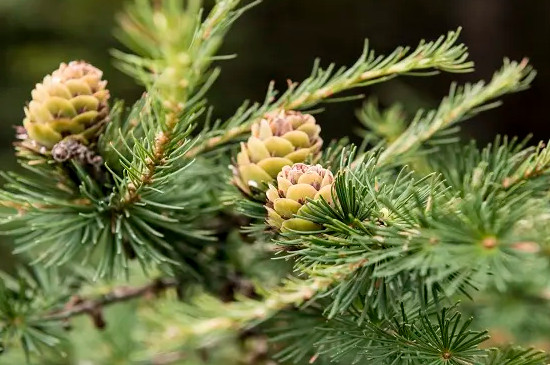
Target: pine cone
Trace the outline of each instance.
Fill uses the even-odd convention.
[[[50,75],[46,76],[42,82],[38,84],[32,92],[32,100],[25,109],[25,117],[23,124],[30,139],[49,149],[66,137],[71,136],[85,143],[90,143],[99,135],[106,120],[109,110],[108,104],[109,92],[106,88],[107,82],[102,80],[102,71],[83,61],[73,61],[68,64],[62,63],[59,68]]]
[[[333,173],[319,165],[314,166],[298,163],[291,166],[284,166],[281,171],[277,176],[277,186],[270,185],[266,193],[267,199],[266,208],[268,212],[267,223],[272,226],[284,232],[290,229],[298,231],[309,231],[321,229],[321,227],[315,223],[293,216],[302,213],[306,206],[307,198],[314,199],[322,197],[330,204],[332,204],[332,185],[334,181]]]
[[[319,135],[320,129],[313,116],[294,111],[282,111],[275,113],[271,113],[259,122],[252,126],[251,136],[246,143],[241,143],[241,151],[237,156],[237,162],[235,167],[233,183],[237,186],[247,195],[253,195],[252,189],[264,192],[268,184],[273,181],[283,167],[295,163],[303,162],[310,156],[315,157],[321,149],[322,141]]]

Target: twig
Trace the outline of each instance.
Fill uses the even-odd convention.
[[[83,299],[75,296],[62,310],[52,313],[44,317],[43,320],[50,321],[59,321],[66,320],[72,317],[84,314],[91,315],[94,322],[99,328],[104,327],[104,323],[98,316],[101,316],[101,311],[103,307],[111,304],[123,302],[149,295],[155,295],[167,289],[177,286],[177,280],[170,278],[159,278],[152,282],[138,287],[119,287],[104,295],[98,298],[92,299]],[[102,321],[103,325],[99,325]]]
[[[248,299],[227,303],[223,303],[223,307],[217,308],[215,317],[203,318],[193,318],[191,325],[187,322],[182,326],[170,327],[170,341],[183,343],[196,336],[202,336],[216,332],[231,331],[237,331],[252,327],[270,318],[279,311],[291,306],[299,306],[305,304],[316,295],[326,292],[334,283],[344,280],[366,264],[367,260],[361,258],[355,261],[322,269],[322,274],[304,279],[291,278],[284,282],[279,288],[272,291],[262,300]],[[162,341],[165,338],[161,335],[157,337]]]

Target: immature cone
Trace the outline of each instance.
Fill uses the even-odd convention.
[[[321,229],[319,225],[301,218],[297,218],[293,215],[298,215],[303,212],[306,207],[307,197],[314,200],[322,197],[330,204],[332,204],[332,185],[334,181],[333,175],[329,170],[325,169],[320,165],[310,165],[299,163],[290,166],[284,166],[281,171],[277,176],[277,182],[276,186],[271,185],[266,193],[267,199],[266,208],[268,212],[267,223],[272,226],[284,232],[288,230],[303,231],[309,231]]]
[[[71,136],[84,143],[89,143],[97,137],[105,122],[109,111],[108,102],[109,92],[106,88],[107,82],[102,80],[102,71],[83,61],[73,61],[68,64],[62,63],[59,68],[50,75],[46,76],[42,82],[38,84],[32,92],[32,100],[25,109],[25,117],[23,124],[30,139],[49,149],[66,137]]]
[[[252,195],[252,188],[262,191],[268,183],[272,182],[283,167],[294,163],[303,162],[310,156],[315,157],[321,149],[322,141],[319,135],[320,129],[313,116],[294,111],[282,111],[274,113],[267,114],[264,119],[252,126],[251,136],[246,143],[241,143],[241,150],[237,156],[233,182],[246,194]]]

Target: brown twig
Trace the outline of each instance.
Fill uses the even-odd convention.
[[[125,286],[116,288],[110,292],[98,298],[90,299],[85,299],[78,297],[73,297],[67,304],[64,309],[58,311],[45,316],[42,320],[51,321],[63,321],[79,315],[86,314],[90,315],[97,327],[102,328],[105,324],[102,317],[102,308],[108,305],[116,303],[125,302],[134,299],[151,295],[156,295],[161,292],[174,287],[177,285],[177,280],[170,278],[159,278],[152,282],[138,287],[127,287]]]

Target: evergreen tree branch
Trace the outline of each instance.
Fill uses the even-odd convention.
[[[358,133],[366,141],[370,143],[391,143],[403,133],[407,127],[406,115],[401,104],[397,103],[386,109],[382,110],[380,109],[376,98],[370,98],[356,113],[357,118],[366,129],[359,129]]]
[[[148,93],[134,105],[126,120],[122,121],[121,105],[117,104],[111,114],[112,119],[98,144],[101,155],[105,157],[107,171],[101,171],[105,178],[97,179],[86,172],[86,168],[77,164],[67,163],[75,172],[67,175],[66,166],[47,164],[28,166],[37,175],[29,178],[13,174],[5,174],[9,182],[5,191],[0,192],[6,211],[1,222],[5,233],[19,236],[17,252],[29,251],[42,244],[46,246],[34,260],[49,265],[62,265],[77,257],[88,260],[94,251],[103,250],[97,264],[99,276],[128,269],[128,259],[135,257],[146,267],[154,263],[161,265],[171,264],[195,272],[198,253],[205,241],[211,241],[209,230],[197,229],[197,219],[206,211],[212,211],[206,191],[208,187],[199,182],[205,171],[200,168],[188,169],[192,161],[183,157],[192,144],[190,134],[197,118],[202,114],[203,93],[210,83],[198,75],[206,71],[226,29],[245,9],[234,10],[240,1],[220,1],[201,24],[200,7],[192,4],[185,8],[180,0],[167,0],[158,10],[148,1],[138,0],[130,13],[128,36],[138,41],[148,41],[148,31],[157,32],[158,40],[143,55],[165,65],[175,61],[173,56],[177,49],[184,50],[190,55],[190,61],[199,63],[188,67],[185,72],[198,73],[191,83],[179,85],[184,89],[176,90],[157,80],[148,85]],[[186,28],[174,30],[177,34],[165,32],[164,20]],[[181,97],[180,92],[186,92],[185,108],[166,101]],[[173,258],[183,252],[173,253],[178,250],[186,252],[185,257]],[[45,182],[36,182],[38,176],[44,177]],[[190,240],[201,243],[192,247]],[[155,53],[158,45],[161,53]]]
[[[169,305],[164,308],[160,307],[153,313],[149,314],[149,320],[153,321],[161,328],[161,332],[156,334],[154,347],[167,351],[201,337],[215,338],[222,337],[229,332],[246,330],[266,321],[282,310],[291,306],[300,306],[306,304],[317,296],[329,290],[332,285],[358,269],[363,265],[363,261],[341,265],[328,266],[317,271],[315,276],[311,276],[305,279],[289,278],[279,287],[263,292],[259,289],[262,299],[241,298],[236,302],[223,303],[207,295],[200,296],[187,305],[183,304],[176,306]],[[173,320],[170,328],[166,328],[162,321],[168,313]]]
[[[465,120],[488,108],[496,107],[500,103],[491,101],[500,97],[505,94],[521,91],[528,88],[536,73],[529,67],[527,58],[519,62],[505,60],[504,65],[493,77],[487,85],[482,81],[475,84],[467,84],[462,87],[458,87],[453,83],[449,95],[443,100],[438,108],[428,112],[420,111],[411,124],[397,139],[390,143],[380,156],[380,163],[389,163],[391,159],[409,152],[413,150],[443,130],[457,123]]]
[[[493,348],[488,350],[489,355],[480,362],[484,365],[547,365],[550,359],[547,353],[530,348],[526,349],[516,346],[509,346],[502,348]]]
[[[346,280],[335,283],[332,293],[332,304],[328,305],[329,317],[346,310],[367,290],[373,293],[364,300],[371,310],[385,316],[393,303],[408,294],[428,293],[430,298],[440,292],[446,295],[470,291],[474,287],[479,289],[494,285],[503,290],[514,281],[544,267],[545,262],[537,258],[536,250],[526,251],[517,242],[543,242],[545,234],[534,229],[526,231],[519,222],[531,222],[547,203],[545,196],[547,185],[543,179],[516,186],[505,191],[501,188],[504,177],[512,175],[525,151],[516,148],[513,143],[497,143],[481,151],[474,148],[453,150],[440,155],[443,179],[434,175],[415,181],[413,174],[402,171],[396,175],[390,166],[377,163],[376,153],[367,154],[361,164],[351,168],[345,164],[336,178],[333,197],[336,202],[333,206],[319,200],[310,202],[308,210],[298,216],[325,227],[323,234],[303,234],[297,239],[278,242],[287,249],[287,255],[297,259],[314,277],[316,268],[364,259],[363,268]]]
[[[235,11],[241,0],[219,0],[202,23],[199,22],[202,12],[200,0],[192,0],[185,5],[179,0],[168,0],[160,6],[151,6],[147,0],[137,2],[134,7],[127,9],[126,16],[122,16],[120,20],[121,30],[119,38],[128,46],[143,54],[145,58],[117,52],[113,53],[119,60],[122,69],[142,80],[158,99],[165,110],[160,116],[162,128],[155,137],[152,153],[158,163],[162,159],[177,125],[182,122],[180,116],[183,111],[199,101],[215,79],[219,71],[207,72],[226,32],[231,24],[248,8],[254,4]],[[197,95],[193,95],[200,83],[204,83]],[[148,171],[143,177],[145,181],[152,174]],[[153,160],[147,170],[151,171],[155,164]]]
[[[58,324],[47,323],[41,319],[41,315],[55,310],[62,303],[70,298],[73,289],[81,284],[81,278],[75,275],[69,276],[62,276],[56,268],[47,270],[39,266],[35,266],[31,272],[20,268],[17,273],[17,278],[2,273],[0,280],[0,335],[2,346],[18,341],[27,357],[32,353],[41,353],[44,348],[50,348],[61,344],[61,337]]]
[[[277,357],[284,361],[290,360],[297,363],[310,353],[314,353],[313,358],[325,359],[345,363],[373,362],[377,364],[397,364],[410,365],[423,363],[440,364],[468,364],[475,363],[486,356],[486,352],[477,346],[489,338],[486,331],[474,331],[470,329],[471,319],[465,321],[461,320],[461,314],[454,308],[438,308],[432,305],[428,310],[416,311],[414,305],[406,307],[402,304],[389,320],[363,318],[360,311],[353,310],[329,320],[325,319],[321,308],[314,308],[305,311],[304,315],[294,312],[284,313],[282,317],[292,324],[290,329],[276,335],[275,340],[286,344]],[[314,336],[315,341],[311,344],[309,336]],[[338,352],[333,351],[336,345]]]
[[[245,103],[233,117],[218,127],[223,127],[221,134],[211,137],[189,152],[188,156],[192,157],[226,143],[241,135],[249,132],[251,124],[268,112],[279,109],[305,109],[310,108],[324,101],[336,100],[333,96],[344,91],[385,81],[400,75],[413,75],[417,72],[422,71],[470,72],[474,64],[467,60],[468,55],[466,46],[456,43],[460,33],[460,29],[431,42],[421,41],[417,47],[412,51],[407,47],[399,47],[387,56],[376,56],[366,43],[363,52],[357,61],[349,68],[342,67],[336,71],[334,63],[325,69],[319,68],[319,60],[315,63],[311,76],[300,83],[290,82],[287,90],[277,99],[277,92],[271,83],[263,105],[255,104],[248,108]]]
[[[206,17],[202,20],[202,0],[193,0],[185,2],[181,0],[168,0],[158,3],[147,0],[139,0],[127,8],[119,18],[120,27],[117,34],[122,43],[134,51],[136,55],[128,54],[118,51],[113,52],[120,68],[146,85],[148,89],[156,89],[164,107],[172,113],[177,114],[201,98],[217,76],[218,71],[208,71],[213,61],[221,58],[215,56],[229,27],[248,9],[258,3],[254,2],[239,9],[240,0],[218,0]],[[169,120],[171,124],[176,120]]]
[[[28,360],[50,352],[71,362],[117,363],[121,360],[157,364],[194,360],[225,340],[240,340],[262,325],[283,329],[283,360],[353,363],[368,361],[383,364],[431,364],[542,365],[549,358],[540,352],[518,348],[482,350],[479,346],[487,337],[486,331],[472,331],[457,311],[440,308],[439,303],[462,294],[472,297],[475,289],[490,289],[486,295],[503,308],[510,297],[517,301],[504,312],[513,314],[518,338],[529,341],[546,328],[550,214],[548,188],[550,152],[542,143],[536,148],[504,138],[484,148],[454,145],[457,123],[498,104],[498,97],[527,88],[535,74],[527,63],[506,61],[489,82],[454,86],[436,110],[419,112],[409,125],[398,107],[380,113],[373,103],[363,109],[360,120],[371,129],[358,149],[343,138],[320,153],[319,162],[335,174],[325,195],[317,195],[318,175],[276,180],[281,189],[268,193],[272,218],[297,220],[317,231],[284,230],[273,240],[275,225],[266,231],[264,204],[247,200],[233,204],[237,188],[223,196],[229,149],[251,131],[251,125],[272,111],[310,109],[321,103],[357,99],[337,94],[405,75],[425,75],[440,72],[468,72],[473,68],[464,45],[457,43],[460,29],[429,43],[423,41],[415,48],[400,47],[387,56],[377,56],[366,44],[360,57],[349,67],[321,66],[316,60],[311,75],[302,82],[290,82],[281,94],[270,84],[263,103],[244,103],[228,120],[211,120],[205,95],[221,71],[212,64],[230,57],[216,55],[229,26],[257,0],[241,7],[242,0],[215,0],[209,13],[203,13],[201,0],[136,0],[120,18],[119,38],[133,54],[113,51],[118,66],[146,87],[147,92],[125,115],[122,103],[114,105],[98,140],[86,140],[85,150],[99,159],[96,165],[74,158],[61,161],[31,133],[19,133],[26,143],[18,143],[18,158],[33,175],[3,174],[8,183],[0,192],[0,233],[17,236],[15,253],[29,252],[34,272],[20,271],[16,279],[0,273],[0,346],[18,341]],[[145,270],[152,267],[168,275],[142,285],[113,287],[92,295],[85,294],[88,281],[86,268],[59,269],[77,257],[94,266],[96,277],[123,271],[129,274],[134,261]],[[64,108],[57,94],[67,91],[72,109],[74,85],[32,91],[38,131],[68,122],[52,109]],[[259,165],[256,154],[275,160],[297,146],[291,139],[310,140],[306,127],[284,141],[276,134],[268,141],[242,148],[255,152],[238,164]],[[293,265],[293,275],[276,285],[282,271],[269,267],[263,261],[272,247]],[[421,171],[395,167],[423,154],[425,145],[445,144],[438,154],[426,154]],[[76,347],[97,335],[109,350],[86,358]],[[72,326],[87,325],[89,337],[67,338],[61,329],[71,321]],[[495,315],[484,309],[478,326],[493,328]],[[239,232],[244,220],[232,218],[240,214],[259,221]],[[472,304],[472,312],[487,308],[486,296]],[[104,331],[95,331],[81,315],[90,316],[97,328],[112,324]],[[162,292],[153,305],[144,305],[144,299]],[[185,301],[173,290],[186,286]],[[249,284],[255,280],[264,283],[256,288]],[[528,289],[514,296],[514,288]],[[492,295],[494,287],[504,295]]]
[[[505,177],[502,182],[503,187],[506,189],[510,188],[514,185],[527,180],[539,177],[546,173],[550,168],[550,150],[544,142],[540,142],[535,151],[527,156],[524,161],[522,161],[519,167],[514,171],[513,175]]]
[[[239,9],[240,0],[219,0],[201,23],[202,12],[200,0],[195,0],[184,3],[180,0],[168,0],[160,4],[151,4],[149,0],[140,0],[128,8],[119,20],[120,28],[118,34],[121,41],[139,55],[126,54],[116,50],[114,54],[121,69],[145,84],[149,91],[149,98],[160,106],[154,116],[157,126],[150,137],[150,142],[143,146],[149,153],[145,163],[141,164],[141,171],[136,172],[137,178],[127,188],[123,198],[123,205],[133,204],[139,200],[139,192],[142,187],[151,185],[158,171],[166,168],[167,161],[171,161],[170,154],[184,143],[180,135],[190,131],[192,121],[182,116],[196,105],[202,103],[204,95],[218,75],[219,70],[209,70],[225,34],[232,23],[257,2],[252,3]]]
[[[277,319],[289,324],[290,328],[277,328],[275,323],[271,323],[275,328],[272,340],[280,345],[283,349],[276,354],[276,358],[283,362],[301,363],[309,358],[310,362],[326,361],[341,364],[358,363],[395,364],[412,365],[428,363],[439,364],[532,365],[546,365],[549,358],[547,353],[530,348],[526,349],[516,346],[508,346],[501,348],[482,348],[478,346],[489,338],[486,331],[476,331],[471,329],[472,318],[461,321],[461,315],[454,307],[441,309],[432,304],[426,310],[418,311],[412,301],[401,305],[397,312],[392,314],[391,319],[365,318],[357,308],[329,320],[324,316],[322,305],[315,305],[301,311],[285,311]]]
[[[157,295],[161,292],[177,286],[177,280],[170,278],[159,278],[150,283],[136,287],[130,287],[126,286],[118,287],[98,298],[89,299],[77,298],[71,298],[71,301],[61,310],[47,315],[42,318],[45,321],[62,321],[78,315],[87,314],[91,315],[92,317],[100,315],[102,309],[106,306],[152,295]]]

